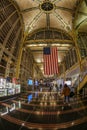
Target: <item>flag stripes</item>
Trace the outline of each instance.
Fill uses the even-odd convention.
[[[48,54],[44,52],[43,56],[44,66],[44,74],[47,75],[51,75],[58,74],[58,54],[57,47],[51,47],[50,49],[50,53]]]

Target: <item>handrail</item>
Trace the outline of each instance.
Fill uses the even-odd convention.
[[[81,90],[82,88],[87,82],[87,73],[82,80],[81,80],[79,85],[77,89],[79,92],[80,88]]]
[[[78,91],[84,86],[87,81],[87,71],[85,74],[84,72],[82,76],[78,76],[76,81],[75,82],[73,86],[75,87],[73,88],[77,88],[77,92]]]
[[[87,81],[87,58],[86,58],[81,61],[82,71],[77,78],[73,86],[75,87],[73,88],[77,88],[77,92],[78,91],[84,86]]]

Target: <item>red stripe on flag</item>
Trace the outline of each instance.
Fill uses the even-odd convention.
[[[44,68],[44,74],[47,75],[51,75],[58,74],[58,54],[57,47],[51,47],[50,50],[51,48],[51,53],[49,54],[43,54]]]

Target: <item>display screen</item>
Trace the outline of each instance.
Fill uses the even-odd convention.
[[[29,79],[28,81],[28,85],[33,85],[33,80]]]
[[[68,85],[71,85],[71,81],[69,80],[64,82],[64,83]]]
[[[15,94],[15,89],[8,89],[8,95],[12,95]]]
[[[28,101],[29,103],[32,99],[32,94],[28,95]]]

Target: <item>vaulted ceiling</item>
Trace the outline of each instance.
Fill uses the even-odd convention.
[[[69,49],[74,45],[73,42],[71,35],[70,35],[73,30],[73,29],[81,31],[87,31],[87,8],[86,1],[84,0],[15,0],[15,1],[18,5],[20,9],[20,13],[22,14],[24,23],[24,31],[26,35],[25,44],[25,46],[30,48],[31,49],[34,56],[36,62],[42,71],[43,69],[43,47],[48,45],[48,44],[52,46],[57,46],[58,50],[58,62],[60,62],[62,61],[64,56]]]

